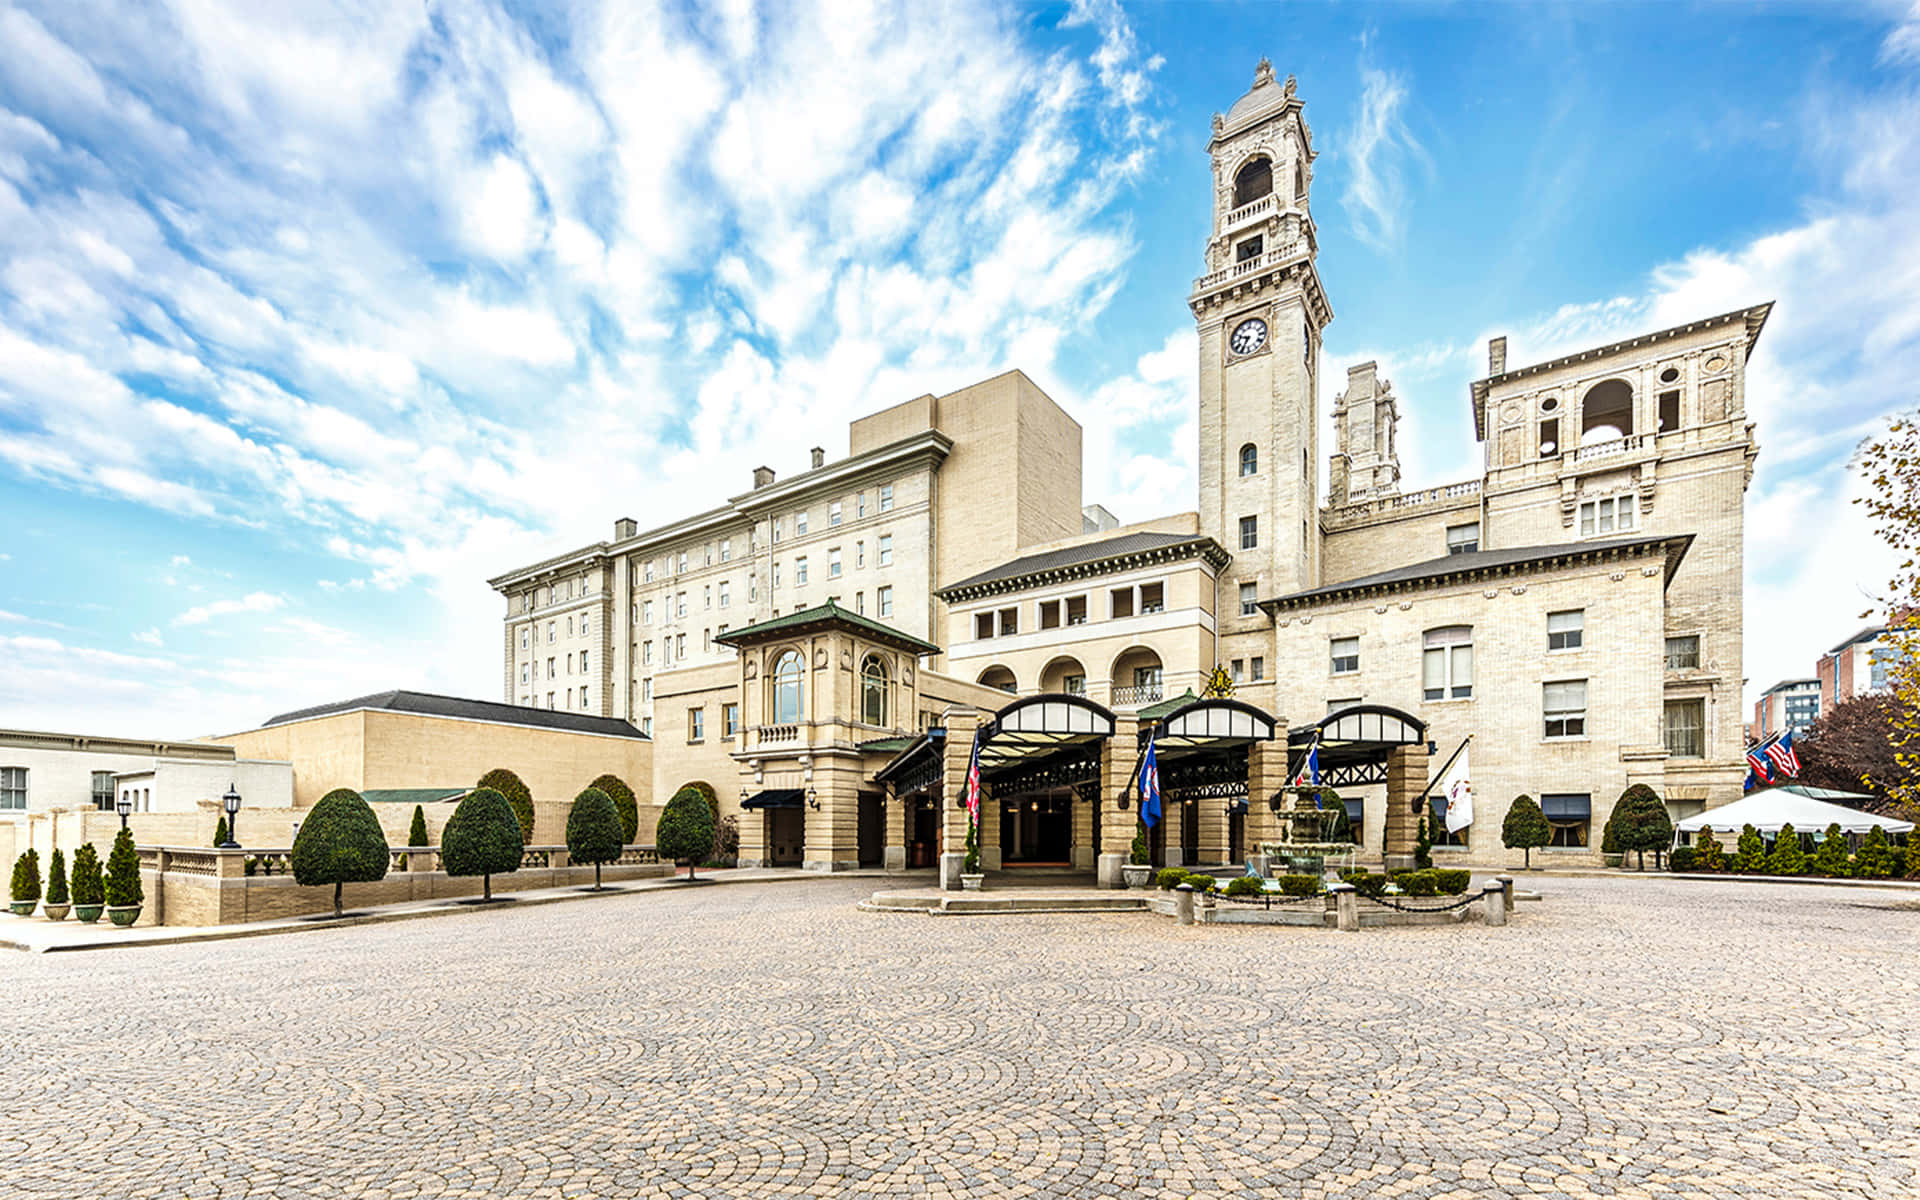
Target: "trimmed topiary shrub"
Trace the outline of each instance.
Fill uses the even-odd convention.
[[[1225,894],[1230,897],[1258,896],[1263,893],[1264,888],[1262,880],[1251,876],[1240,876],[1229,881],[1225,889]]]
[[[1390,880],[1385,874],[1373,873],[1362,870],[1356,870],[1342,873],[1341,880],[1355,887],[1356,891],[1362,894],[1377,898],[1385,894],[1385,888]]]
[[[76,850],[71,871],[71,888],[72,902],[77,906],[97,906],[105,903],[101,864],[97,852],[90,843],[84,843]]]
[[[1168,867],[1160,870],[1155,877],[1155,885],[1161,890],[1174,890],[1183,883],[1187,881],[1187,874],[1183,868],[1175,867]]]
[[[1322,834],[1324,841],[1332,843],[1344,842],[1351,844],[1355,841],[1352,824],[1347,814],[1343,798],[1331,788],[1326,788],[1319,795],[1322,807],[1329,815],[1323,819]]]
[[[377,882],[385,878],[390,862],[390,849],[377,816],[358,791],[338,787],[321,798],[308,813],[297,831],[291,853],[291,863],[296,882],[303,886],[333,885],[334,917],[342,916],[342,890],[344,882]]]
[[[1668,868],[1674,872],[1692,872],[1698,868],[1698,851],[1692,846],[1682,845],[1674,848],[1668,855]]]
[[[1136,832],[1130,847],[1129,861],[1130,865],[1142,866],[1150,865],[1150,851],[1147,828],[1143,821],[1136,820]]]
[[[45,903],[50,906],[69,905],[69,884],[63,852],[56,848],[52,853],[50,860],[45,899]]]
[[[12,872],[10,884],[11,900],[19,904],[34,904],[40,900],[42,891],[40,867],[37,850],[31,848],[17,857]]]
[[[676,792],[661,814],[656,831],[656,845],[659,854],[673,862],[689,861],[689,880],[696,877],[698,863],[710,853],[714,839],[714,813],[701,792],[689,785]],[[977,847],[969,847],[969,857],[977,861]]]
[[[1798,834],[1791,824],[1784,824],[1777,835],[1773,850],[1766,856],[1764,869],[1770,873],[1781,875],[1800,875],[1806,871],[1806,857]]]
[[[1213,890],[1216,885],[1216,880],[1214,876],[1201,873],[1189,873],[1184,881],[1197,892],[1208,892]]]
[[[491,874],[516,872],[520,867],[525,846],[519,821],[512,805],[502,793],[490,787],[479,787],[462,799],[443,830],[440,847],[442,867],[449,876],[482,876],[484,901],[491,901]]]
[[[141,905],[144,900],[144,889],[141,877],[139,856],[130,830],[122,828],[116,836],[107,861],[103,887],[105,903],[110,907],[129,907]]]
[[[522,849],[532,841],[535,816],[531,791],[520,777],[510,769],[500,767],[488,771],[478,782],[476,787],[495,790],[506,799],[516,817],[520,830]]]
[[[1322,881],[1319,876],[1307,874],[1285,874],[1276,878],[1282,894],[1291,897],[1304,897],[1318,894],[1322,887]]]
[[[1460,895],[1465,893],[1471,882],[1471,871],[1464,869],[1436,869],[1434,873],[1438,892],[1444,895]]]
[[[1530,869],[1530,849],[1546,846],[1551,838],[1551,829],[1538,803],[1528,795],[1522,794],[1515,799],[1503,821],[1502,838],[1504,847],[1524,849],[1523,867]]]
[[[1433,867],[1433,861],[1431,856],[1432,840],[1427,817],[1423,814],[1418,821],[1414,859],[1416,869],[1424,870]]]
[[[969,818],[964,846],[962,873],[966,875],[982,874],[981,869],[976,823]]]
[[[223,846],[231,840],[228,824],[225,816],[221,816],[217,821],[212,844],[215,848]]]
[[[1403,872],[1395,877],[1395,881],[1406,895],[1419,897],[1431,897],[1439,894],[1437,875],[1432,869],[1423,869],[1410,872]]]
[[[1655,852],[1657,868],[1662,853],[1672,846],[1674,835],[1674,827],[1664,804],[1653,790],[1645,784],[1636,783],[1627,788],[1616,803],[1608,823],[1614,827],[1620,852],[1635,852],[1637,869],[1644,870],[1644,854],[1649,851]]]
[[[1822,836],[1810,863],[1811,873],[1836,878],[1850,877],[1854,871],[1847,837],[1837,822],[1830,824]]]
[[[1695,843],[1696,855],[1694,870],[1719,872],[1727,869],[1727,861],[1722,847],[1710,828],[1703,826],[1696,837]]]
[[[596,778],[589,784],[589,788],[599,790],[608,797],[615,807],[622,831],[623,845],[633,844],[637,836],[638,822],[637,799],[632,789],[617,775],[606,773]]]
[[[408,842],[408,847],[429,847],[430,843],[422,805],[416,804],[409,829]]]
[[[1753,824],[1744,825],[1739,836],[1733,861],[1733,869],[1738,872],[1759,872],[1765,869],[1767,853],[1764,838]]]
[[[1868,832],[1855,859],[1854,872],[1860,878],[1887,878],[1894,874],[1896,869],[1896,854],[1883,828],[1875,825]]]
[[[618,861],[625,846],[620,814],[609,796],[597,788],[589,787],[576,797],[570,809],[566,829],[566,841],[571,861],[575,863],[591,863],[595,870],[594,891],[601,890],[601,868],[604,863]]]

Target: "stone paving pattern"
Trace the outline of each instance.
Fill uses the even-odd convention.
[[[1193,926],[1135,914],[947,918],[855,911],[872,881],[728,887],[621,896],[453,919],[194,945],[2,958],[0,1193],[10,1197],[974,1196],[1920,1196],[1920,916],[1900,894],[1652,880],[1545,880],[1546,903],[1522,905],[1514,925],[1364,931]]]

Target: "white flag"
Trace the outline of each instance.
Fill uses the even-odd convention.
[[[1441,784],[1441,789],[1447,800],[1445,823],[1448,832],[1455,832],[1472,824],[1473,814],[1469,764],[1470,749],[1463,748],[1449,769]]]

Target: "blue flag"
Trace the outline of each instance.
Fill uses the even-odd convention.
[[[1151,735],[1140,774],[1141,818],[1147,827],[1151,828],[1159,823],[1162,817],[1162,801],[1154,737]]]

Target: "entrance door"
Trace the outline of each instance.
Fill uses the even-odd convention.
[[[775,866],[801,866],[804,853],[804,809],[795,808],[775,808],[767,810],[769,864]]]
[[[1001,827],[1002,864],[1053,865],[1070,865],[1072,831],[1071,794],[1050,793],[1042,795],[1030,795],[1002,802]]]
[[[1199,829],[1199,818],[1198,803],[1194,801],[1186,801],[1180,805],[1180,840],[1183,863],[1191,865],[1198,861]]]
[[[1229,862],[1236,864],[1244,863],[1246,857],[1245,836],[1245,824],[1246,818],[1244,813],[1236,811],[1228,816]]]
[[[883,797],[877,793],[863,792],[858,797],[857,852],[858,862],[861,867],[879,867],[883,864],[884,824]]]

